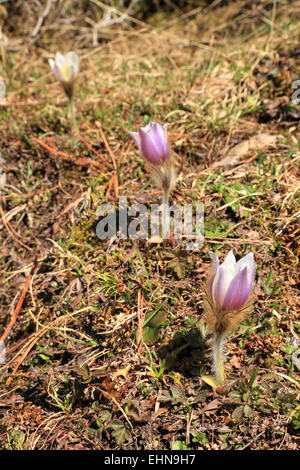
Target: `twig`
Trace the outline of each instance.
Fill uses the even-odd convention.
[[[98,0],[91,0],[96,5],[106,9],[103,14],[103,17],[101,21],[97,23],[90,21],[88,22],[93,23],[93,47],[96,47],[98,44],[98,30],[115,24],[119,24],[125,20],[129,19],[134,22],[138,21],[130,17],[131,12],[132,12],[135,5],[142,0],[132,0],[124,13],[122,13],[114,7],[107,5]],[[114,13],[121,16],[112,18],[112,13]]]
[[[114,174],[113,175],[109,181],[107,190],[106,195],[106,196],[107,201],[110,197],[110,194],[113,182],[113,178]]]
[[[190,431],[191,423],[193,415],[193,410],[192,408],[190,415],[189,415],[187,420],[186,437],[186,443],[188,447],[190,443]]]
[[[102,138],[104,142],[106,148],[112,159],[113,163],[114,169],[117,170],[117,165],[115,159],[115,158],[112,151],[104,134],[102,128],[100,124],[96,123],[97,126],[100,132]]]
[[[60,156],[69,161],[70,161],[75,164],[82,166],[95,166],[102,169],[102,167],[100,163],[94,160],[87,158],[80,158],[76,159],[64,152],[56,150],[57,149],[53,148],[46,144],[40,139],[35,137],[31,137],[31,140],[38,143],[52,154]]]
[[[57,318],[50,322],[39,331],[32,336],[27,343],[28,345],[24,352],[21,355],[21,352],[16,354],[21,356],[16,365],[11,375],[6,382],[6,386],[9,386],[12,380],[20,366],[30,351],[37,342],[51,327],[57,323],[61,322],[63,320],[69,319],[81,312],[85,311],[90,310],[90,307],[86,307],[77,311]],[[13,360],[8,363],[4,366],[6,369]]]
[[[113,183],[114,187],[115,195],[118,200],[119,197],[119,192],[118,177],[116,171],[113,175]]]
[[[97,155],[105,164],[106,165],[108,165],[108,163],[106,159],[90,145],[77,131],[77,135],[80,140],[85,144],[87,148]]]
[[[119,329],[122,325],[137,315],[138,315],[138,312],[135,312],[131,314],[123,320],[116,324],[112,329],[97,333],[99,334],[97,335],[106,335],[114,332]]]
[[[119,194],[119,187],[118,182],[117,169],[118,167],[113,153],[104,134],[104,133],[100,124],[96,123],[102,138],[104,142],[106,148],[111,157],[115,171],[112,176],[112,182],[114,186],[115,194],[115,195],[118,200]]]
[[[215,210],[218,211],[223,210],[225,208],[232,205],[241,200],[250,197],[260,195],[264,195],[264,193],[258,192],[251,193],[243,196],[241,196],[239,197],[234,200],[233,200],[222,206]]]
[[[0,213],[2,217],[3,222],[7,230],[16,242],[25,248],[30,251],[32,251],[32,248],[31,248],[26,245],[20,240],[16,237],[22,238],[10,225],[6,219],[5,214],[1,205],[0,203]],[[15,236],[16,235],[18,236]]]
[[[31,280],[33,275],[34,270],[35,270],[37,265],[37,261],[33,261],[33,266],[29,275],[27,279],[19,300],[13,314],[11,319],[4,332],[0,339],[0,341],[5,341],[6,338],[9,334],[12,328],[16,322],[18,315],[23,304],[24,299],[26,294]]]
[[[105,397],[111,399],[119,409],[132,429],[133,429],[133,427],[125,411],[124,410],[114,397],[108,392],[102,389],[99,389]]]
[[[143,309],[143,297],[141,292],[139,289],[138,294],[138,323],[137,338],[138,354],[141,354],[141,352],[143,344],[143,324],[144,320]]]
[[[42,25],[44,21],[48,15],[50,11],[52,4],[53,3],[57,1],[58,0],[48,0],[46,7],[42,14],[39,18],[37,23],[31,34],[31,38],[35,38],[39,32]]]
[[[4,199],[7,200],[17,198],[27,198],[43,194],[49,191],[52,191],[60,187],[60,184],[58,184],[54,186],[53,187],[41,190],[34,191],[29,193],[14,193],[10,195],[0,195],[0,199]]]
[[[240,451],[245,449],[251,445],[251,444],[257,440],[266,432],[267,428],[266,428],[262,431],[256,436],[248,443],[243,447],[237,450],[241,450]]]

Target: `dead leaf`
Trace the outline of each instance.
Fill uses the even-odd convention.
[[[238,356],[234,355],[231,359],[230,363],[232,363],[230,364],[238,369],[241,367],[241,364],[239,359]]]
[[[129,371],[131,367],[129,364],[128,366],[127,366],[112,373],[112,375],[115,379],[116,378],[120,376],[124,376],[122,377],[126,378]]]
[[[160,401],[163,402],[171,402],[174,406],[174,404],[183,403],[186,399],[184,391],[181,386],[175,385],[171,385],[169,389],[170,390],[163,390],[160,397]]]
[[[264,133],[255,135],[249,139],[244,141],[230,149],[220,161],[216,162],[212,165],[212,168],[223,167],[228,167],[233,166],[243,159],[247,155],[250,153],[254,153],[260,150],[265,150],[269,147],[276,147],[276,145],[280,136],[269,135]]]
[[[142,405],[134,400],[129,400],[129,401],[126,407],[126,412],[128,417],[132,418],[135,422],[139,423],[143,423],[148,422],[149,418],[148,414],[142,412]],[[148,402],[148,406],[152,406],[152,405],[149,400]]]
[[[206,405],[205,406],[202,410],[203,414],[204,413],[208,411],[214,410],[218,408],[219,408],[220,404],[220,400],[218,399],[214,399]]]

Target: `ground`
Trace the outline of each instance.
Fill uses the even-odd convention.
[[[21,8],[10,13],[8,5],[1,5],[7,42],[1,48],[1,73],[7,84],[6,102],[0,108],[1,172],[6,175],[6,185],[1,189],[0,250],[0,321],[7,359],[0,367],[0,444],[2,449],[107,449],[294,450],[299,446],[300,413],[299,392],[299,133],[300,105],[292,101],[293,84],[300,74],[299,28],[299,2],[230,2],[202,2],[181,2],[174,10],[172,2],[154,2],[151,11],[134,9],[131,21],[123,21],[92,34],[91,18],[102,11],[97,2],[82,2],[86,10],[64,10],[53,4],[35,36],[31,34],[43,10],[29,17]],[[188,251],[183,242],[172,238],[164,243],[147,240],[99,240],[96,235],[97,209],[104,201],[118,207],[118,196],[127,196],[129,203],[160,204],[161,192],[154,186],[142,158],[128,132],[147,124],[150,120],[168,124],[169,143],[176,160],[178,179],[171,200],[178,204],[204,203],[205,242],[200,249]],[[252,250],[257,266],[253,311],[226,340],[225,385],[214,389],[202,378],[212,373],[210,333],[203,318],[203,287],[211,261],[208,252],[217,252],[222,260],[231,248],[238,259]],[[63,53],[74,50],[80,55],[80,71],[74,95],[79,132],[70,130],[66,99],[47,62],[58,50]]]

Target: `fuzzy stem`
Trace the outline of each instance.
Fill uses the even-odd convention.
[[[169,188],[164,188],[163,191],[162,213],[162,238],[166,240],[169,236],[169,226],[170,222],[169,211]]]
[[[76,118],[75,108],[74,103],[73,97],[70,97],[68,101],[68,109],[69,115],[71,122],[71,126],[73,131],[77,131],[78,129]]]
[[[224,362],[224,343],[225,335],[221,333],[222,334],[215,334],[213,346],[213,362],[217,380],[219,384],[219,385],[223,385],[225,381]]]

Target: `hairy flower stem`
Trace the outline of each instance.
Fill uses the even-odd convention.
[[[74,102],[73,97],[70,97],[68,101],[68,109],[69,117],[71,121],[71,127],[73,132],[76,132],[78,129],[76,118]]]
[[[224,343],[225,335],[222,333],[216,333],[214,337],[213,348],[213,362],[217,380],[219,384],[219,385],[223,385],[225,381],[224,362]]]
[[[162,238],[166,240],[169,236],[170,215],[169,214],[169,188],[164,188],[163,191],[162,213]]]

